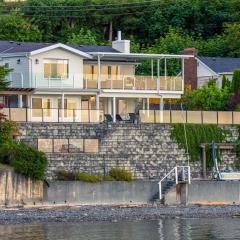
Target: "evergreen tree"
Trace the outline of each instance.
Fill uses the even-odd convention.
[[[240,89],[240,69],[236,69],[233,74],[232,83],[232,90],[234,94],[237,94]]]

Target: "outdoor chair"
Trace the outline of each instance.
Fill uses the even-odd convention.
[[[113,119],[111,115],[109,114],[104,114],[105,120],[107,122],[113,122]]]
[[[128,114],[130,118],[130,122],[133,123],[137,123],[138,119],[135,113],[128,113]]]
[[[116,118],[117,122],[124,122],[124,121],[120,115],[118,114],[116,114]]]

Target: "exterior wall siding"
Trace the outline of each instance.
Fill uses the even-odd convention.
[[[62,49],[59,48],[57,49],[52,50],[32,56],[33,64],[32,70],[34,75],[33,84],[33,85],[37,84],[37,86],[43,84],[44,72],[44,59],[60,59],[69,60],[69,79],[67,80],[62,80],[65,81],[69,81],[63,83],[68,83],[70,87],[77,88],[82,88],[83,86],[83,58],[77,55]],[[36,59],[38,59],[39,64],[36,64]],[[62,86],[58,86],[59,88]]]
[[[12,86],[15,87],[22,87],[21,78],[21,73],[23,77],[23,87],[31,87],[30,80],[31,76],[30,75],[30,61],[27,57],[21,56],[17,56],[15,57],[3,57],[1,62],[0,60],[0,65],[2,65],[9,64],[9,68],[13,70],[12,71],[9,76],[8,79],[8,80],[12,80]]]

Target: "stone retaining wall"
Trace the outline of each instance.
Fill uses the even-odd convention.
[[[130,170],[136,179],[150,178],[154,178],[158,179],[162,177],[175,166],[185,165],[187,160],[187,156],[184,149],[179,148],[177,143],[170,138],[171,131],[171,125],[164,124],[91,124],[67,123],[23,123],[21,126],[21,140],[37,147],[37,138],[90,138],[99,139],[99,153],[48,153],[49,164],[48,169],[48,179],[56,177],[56,171],[63,170],[88,172],[94,174],[107,174],[110,169],[117,166]],[[235,151],[222,151],[222,158],[225,162],[221,168],[234,168],[236,158]],[[192,164],[191,163],[193,176],[198,177],[201,175],[201,164],[199,160]],[[230,132],[227,141],[235,141],[238,137],[238,129],[232,126],[227,126]]]

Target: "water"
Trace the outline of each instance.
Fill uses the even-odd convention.
[[[47,224],[25,225],[4,225],[0,226],[0,239],[3,240],[177,240],[181,239],[192,240],[200,240],[235,239],[240,239],[240,219],[224,218],[226,219],[170,219],[154,221],[127,222],[107,223],[69,223]]]

